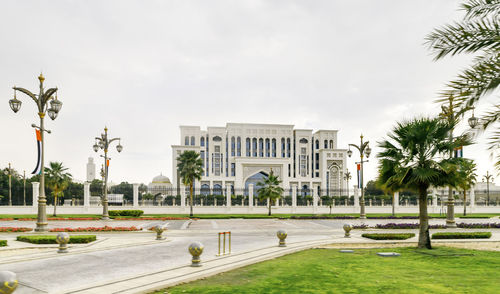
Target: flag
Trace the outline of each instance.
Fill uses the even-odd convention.
[[[36,135],[37,144],[38,154],[38,158],[36,166],[32,173],[33,174],[41,174],[42,170],[41,163],[41,154],[42,144],[41,133],[39,129],[35,129]]]
[[[461,146],[454,149],[454,157],[457,158],[462,158],[463,156],[463,146]]]
[[[361,168],[361,164],[358,163],[357,166],[357,172],[358,184],[358,188],[362,188],[362,179]]]

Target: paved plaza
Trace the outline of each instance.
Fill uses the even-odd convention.
[[[293,220],[263,219],[216,219],[212,220],[124,221],[49,221],[49,228],[119,226],[135,226],[144,229],[138,232],[121,232],[97,233],[97,241],[89,244],[70,244],[68,254],[57,254],[56,245],[37,245],[15,241],[15,237],[23,233],[0,233],[0,239],[8,239],[9,246],[0,248],[0,270],[9,270],[18,274],[20,286],[16,293],[124,293],[126,289],[130,293],[137,293],[213,274],[299,250],[320,246],[347,247],[369,247],[399,243],[414,246],[417,237],[404,241],[374,241],[360,237],[362,230],[353,230],[351,238],[345,238],[342,227],[344,223],[373,225],[381,223],[415,223],[419,220],[358,220]],[[232,231],[232,256],[217,257],[217,232]],[[201,268],[196,269],[189,267],[191,257],[187,251],[188,245],[194,241],[201,241],[206,247],[201,257],[204,264]],[[493,232],[492,238],[482,243],[475,242],[500,251],[500,229],[487,229]],[[167,225],[166,240],[156,242],[154,233],[146,229],[156,225]],[[35,227],[34,221],[1,221],[0,226],[23,227]],[[278,241],[276,233],[280,228],[288,231],[287,248],[277,247]],[[499,219],[457,219],[457,222],[477,223],[482,222],[499,222]],[[444,219],[431,219],[430,224],[444,224]],[[418,230],[385,230],[392,232],[415,232]],[[461,228],[452,230],[465,231]]]

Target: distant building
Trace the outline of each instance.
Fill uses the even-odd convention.
[[[96,166],[92,157],[90,157],[88,158],[86,178],[87,182],[92,182],[96,177]]]
[[[288,189],[295,186],[303,190],[310,190],[319,195],[340,195],[346,188],[345,180],[347,149],[338,149],[337,130],[319,130],[315,132],[309,129],[295,129],[293,125],[228,123],[223,127],[207,127],[206,131],[197,126],[180,126],[181,140],[181,145],[173,145],[172,160],[173,179],[175,187],[180,187],[181,183],[180,178],[177,174],[177,157],[186,150],[192,150],[199,153],[203,162],[204,173],[201,181],[195,183],[195,189],[218,191],[230,187],[234,189],[247,189],[249,184],[255,184],[268,176],[271,170],[278,175],[284,189]]]
[[[148,184],[148,193],[150,193],[154,195],[160,194],[164,196],[166,195],[170,195],[172,190],[172,185],[169,178],[161,174],[153,178],[152,182]]]

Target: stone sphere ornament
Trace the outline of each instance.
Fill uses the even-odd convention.
[[[347,238],[350,238],[350,231],[352,230],[352,226],[349,224],[344,224],[343,228],[345,232],[345,236],[343,237]]]
[[[68,248],[67,245],[69,241],[70,237],[68,233],[64,232],[59,232],[56,238],[56,241],[59,245],[58,253],[66,253],[68,252]]]
[[[204,245],[200,242],[194,242],[190,244],[188,249],[190,254],[192,255],[192,262],[191,266],[194,267],[199,267],[201,266],[201,262],[200,255],[202,254],[204,247]]]
[[[278,230],[277,232],[277,236],[279,239],[279,247],[286,247],[286,245],[285,240],[287,236],[287,232],[284,230]]]
[[[158,225],[154,227],[154,231],[156,232],[156,240],[165,240],[165,237],[162,236],[162,234],[166,229],[163,227],[159,225]]]
[[[18,286],[18,282],[16,274],[12,272],[8,271],[0,271],[0,293],[5,294],[9,294],[14,292]]]

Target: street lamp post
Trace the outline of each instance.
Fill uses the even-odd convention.
[[[486,175],[482,176],[484,177],[485,180],[486,178],[487,184],[487,202],[486,206],[489,206],[490,197],[489,192],[489,186],[490,180],[492,177],[491,173],[490,175],[488,170],[486,174]]]
[[[108,158],[108,149],[110,145],[114,140],[119,142],[116,148],[118,152],[122,151],[123,147],[121,144],[121,139],[119,138],[108,139],[108,130],[106,126],[104,129],[105,132],[99,137],[95,137],[96,141],[93,146],[93,150],[98,153],[99,148],[104,150],[104,156],[100,156],[104,158],[104,193],[102,202],[103,206],[103,211],[102,220],[109,220],[108,207],[107,190],[108,170],[109,164],[108,162],[110,158]]]
[[[363,175],[363,164],[369,160],[364,160],[364,156],[366,153],[366,158],[369,158],[370,152],[371,154],[371,149],[369,146],[369,141],[364,142],[363,139],[363,135],[360,136],[361,141],[359,146],[354,144],[349,144],[349,146],[351,146],[359,150],[360,155],[360,160],[359,164],[361,165],[360,174],[361,197],[360,200],[360,218],[362,219],[366,219],[365,206],[364,194]],[[353,152],[349,149],[347,152],[348,156],[351,157]]]
[[[25,171],[23,171],[23,206],[26,206],[26,180]]]
[[[40,119],[40,125],[38,126],[32,123],[32,127],[40,130],[40,136],[41,148],[40,152],[41,156],[40,167],[41,167],[40,174],[40,181],[38,205],[38,210],[37,221],[35,231],[40,232],[47,231],[46,201],[45,192],[44,147],[44,132],[50,133],[50,130],[44,129],[44,120],[45,114],[48,114],[51,119],[55,120],[62,106],[62,102],[57,99],[57,87],[46,90],[43,88],[44,77],[41,73],[38,78],[40,83],[39,88],[39,94],[37,95],[23,88],[17,87],[13,87],[14,91],[14,98],[8,101],[12,110],[16,113],[20,110],[22,102],[16,98],[16,91],[20,91],[33,99],[37,106],[38,110],[38,115]]]
[[[8,170],[4,171],[5,175],[8,175],[9,191],[9,196],[8,205],[11,206],[12,206],[12,192],[11,194],[12,187],[11,178],[12,176],[11,165],[9,162],[8,166]]]

